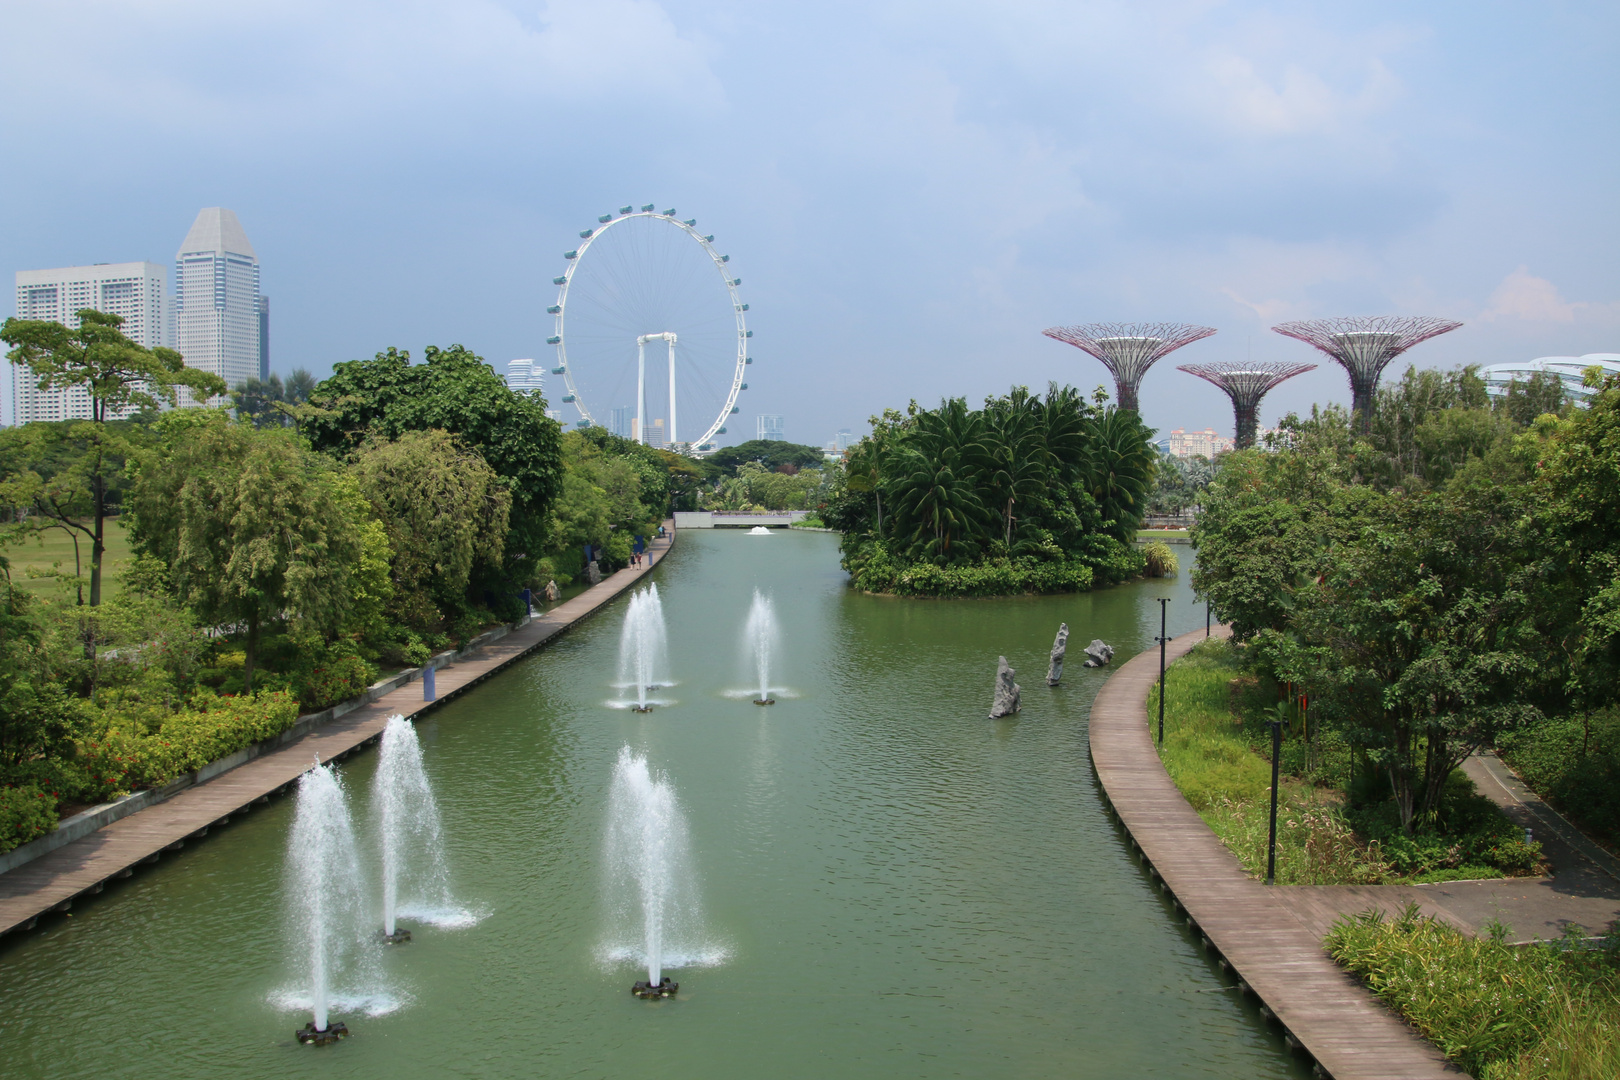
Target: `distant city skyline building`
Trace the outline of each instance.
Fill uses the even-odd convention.
[[[509,360],[505,377],[506,384],[513,392],[528,395],[537,395],[543,392],[544,367],[530,358]]]
[[[264,371],[263,331],[267,329],[268,307],[261,304],[259,260],[234,211],[212,206],[200,211],[176,254],[175,304],[177,328],[175,345],[188,366],[220,375],[231,389]]]
[[[758,414],[756,418],[756,439],[763,441],[785,441],[784,428],[784,416],[777,414]]]
[[[1172,429],[1167,440],[1167,451],[1173,456],[1184,458],[1199,456],[1211,459],[1218,453],[1234,449],[1234,439],[1217,433],[1212,429],[1207,428],[1201,431],[1189,432],[1182,429]]]
[[[270,373],[270,342],[269,327],[270,305],[269,297],[261,294],[258,307],[259,313],[260,342],[259,359],[260,381],[267,381]]]
[[[656,448],[662,448],[666,445],[665,422],[664,418],[653,418],[650,422],[645,440],[646,445]]]
[[[609,409],[609,431],[614,435],[626,438],[633,438],[633,410],[631,406],[619,406]]]
[[[89,308],[123,317],[122,333],[146,349],[172,345],[171,310],[165,270],[160,264],[144,261],[20,271],[15,273],[17,319],[55,321],[73,329],[79,326],[78,312]],[[12,366],[13,422],[19,425],[35,421],[53,421],[91,418],[91,405],[88,390],[81,386],[39,391],[36,379],[25,367]]]

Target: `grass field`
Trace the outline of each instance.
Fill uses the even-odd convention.
[[[71,579],[74,573],[75,559],[73,537],[64,529],[51,529],[28,541],[1,548],[0,553],[10,560],[11,581],[44,597],[67,597],[73,595],[74,587],[70,580],[45,575],[60,573]],[[131,557],[127,532],[112,519],[107,519],[105,533],[106,548],[103,564],[103,600],[109,600],[118,593],[121,584],[118,564]],[[80,536],[79,547],[82,571],[86,579],[86,596],[87,600],[90,547],[88,538]]]
[[[1188,529],[1139,529],[1137,535],[1137,541],[1145,543],[1155,540],[1186,539],[1191,535]]]

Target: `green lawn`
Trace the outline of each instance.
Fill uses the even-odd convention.
[[[56,527],[24,542],[0,548],[0,553],[10,560],[11,580],[43,597],[65,597],[74,595],[72,583],[55,577],[34,575],[60,573],[71,579],[74,573],[75,559],[73,537],[65,530]],[[103,564],[103,599],[108,600],[117,594],[121,584],[118,563],[131,558],[127,532],[113,519],[107,519],[105,533],[106,548]],[[88,539],[80,535],[79,547],[82,572],[86,579],[86,600],[88,591],[90,545]]]
[[[1137,541],[1141,543],[1151,542],[1155,540],[1188,539],[1190,535],[1190,531],[1186,529],[1139,529],[1137,535]]]

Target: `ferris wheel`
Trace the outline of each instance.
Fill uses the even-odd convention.
[[[699,234],[696,219],[679,220],[674,209],[659,212],[652,205],[622,207],[579,234],[583,242],[565,255],[564,274],[552,280],[559,289],[556,303],[546,310],[555,318],[553,335],[546,340],[558,350],[553,374],[562,376],[567,391],[559,400],[577,411],[577,427],[602,426],[646,444],[710,451],[737,406],[750,358],[746,311],[728,255],[719,254],[712,235]]]

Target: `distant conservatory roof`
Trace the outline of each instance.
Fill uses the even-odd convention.
[[[1535,373],[1547,372],[1557,375],[1564,385],[1565,391],[1576,400],[1587,400],[1593,395],[1593,390],[1583,385],[1583,376],[1586,369],[1595,365],[1603,368],[1607,374],[1620,375],[1620,353],[1590,353],[1578,357],[1558,356],[1537,358],[1529,361],[1505,363],[1487,366],[1480,371],[1488,392],[1494,395],[1506,394],[1508,385],[1515,380],[1524,381]]]

